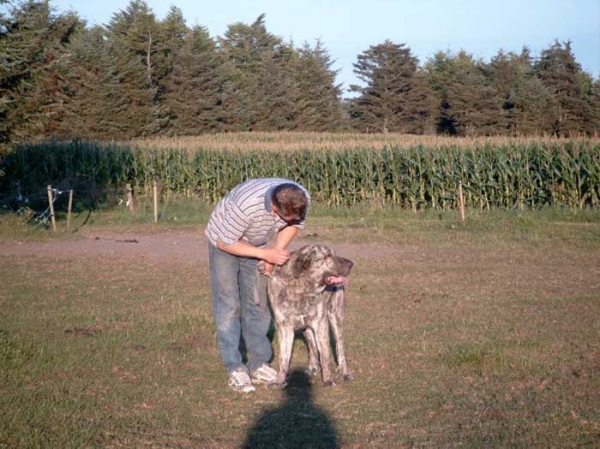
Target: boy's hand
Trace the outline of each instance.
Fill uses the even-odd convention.
[[[280,249],[276,247],[265,249],[265,254],[263,259],[271,264],[277,265],[281,265],[285,263],[289,259],[290,255],[287,250]],[[272,271],[272,266],[271,269]]]

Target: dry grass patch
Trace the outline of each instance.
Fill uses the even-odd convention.
[[[380,150],[385,147],[411,148],[421,145],[428,148],[437,148],[453,146],[464,148],[478,148],[487,144],[499,146],[536,143],[541,142],[563,144],[567,141],[589,143],[598,142],[598,139],[583,137],[579,138],[527,137],[513,138],[504,136],[490,137],[460,137],[438,136],[423,136],[392,133],[385,134],[290,132],[241,132],[237,133],[205,134],[206,135],[172,138],[137,139],[134,144],[143,148],[169,149],[176,148],[181,148],[193,150],[202,149],[220,151],[287,151],[310,150],[322,151],[327,150],[372,149]]]
[[[318,447],[325,441],[344,447],[569,447],[594,446],[600,442],[600,343],[600,261],[598,225],[591,221],[587,233],[567,232],[554,222],[520,224],[514,220],[481,222],[453,227],[441,221],[383,217],[381,227],[359,224],[360,216],[340,221],[317,215],[297,243],[309,241],[333,242],[339,253],[356,261],[351,277],[346,336],[350,364],[356,380],[330,389],[307,383],[297,371],[288,391],[261,389],[247,397],[229,391],[215,346],[204,241],[199,232],[159,230],[150,232],[102,227],[78,238],[1,244],[0,336],[0,447],[239,447],[257,441],[271,446],[281,441]],[[297,340],[291,369],[301,369],[307,365],[306,348]],[[122,243],[136,238],[137,244]]]

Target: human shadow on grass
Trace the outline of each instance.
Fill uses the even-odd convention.
[[[246,449],[269,448],[335,448],[339,447],[338,435],[334,424],[328,414],[314,405],[312,398],[312,386],[309,378],[303,370],[296,369],[289,375],[288,384],[285,389],[286,401],[283,405],[263,412],[249,432],[247,439],[242,447]]]

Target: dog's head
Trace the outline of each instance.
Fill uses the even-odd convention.
[[[276,267],[274,275],[285,278],[299,280],[317,287],[325,287],[329,285],[339,285],[346,282],[346,277],[350,272],[353,266],[353,262],[347,259],[337,256],[333,248],[322,244],[311,244],[303,247],[292,253],[290,258],[286,264],[280,267]]]

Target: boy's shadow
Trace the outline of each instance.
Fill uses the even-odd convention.
[[[339,447],[337,432],[331,420],[325,412],[317,408],[312,402],[312,396],[311,392],[312,386],[308,377],[302,369],[295,369],[288,378],[288,385],[284,390],[287,395],[286,402],[282,406],[263,412],[250,431],[243,449],[267,448],[335,448]]]

